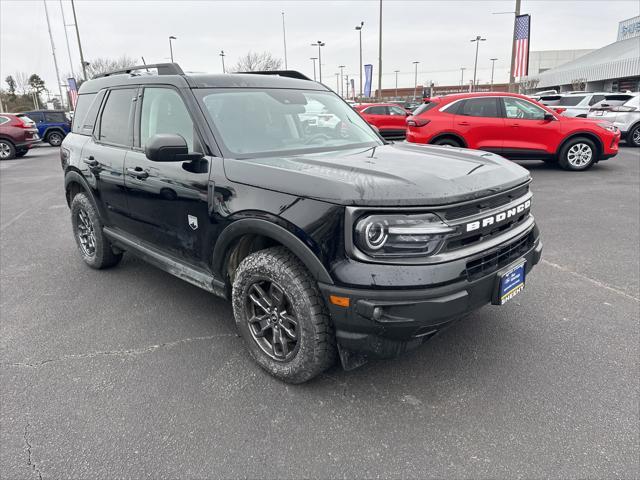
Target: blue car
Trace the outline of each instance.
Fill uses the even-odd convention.
[[[34,111],[22,112],[36,123],[40,138],[47,142],[53,146],[60,146],[64,138],[71,131],[71,123],[65,112],[61,110],[38,110]]]

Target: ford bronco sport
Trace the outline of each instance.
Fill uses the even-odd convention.
[[[273,375],[288,382],[301,383],[323,372],[339,358],[347,370],[374,358],[390,358],[419,345],[455,320],[487,303],[502,304],[524,289],[525,276],[540,259],[542,244],[530,209],[529,172],[495,154],[462,149],[385,142],[351,107],[325,86],[292,71],[215,75],[185,74],[177,64],[159,64],[110,73],[82,84],[72,129],[61,147],[61,159],[74,236],[81,256],[88,265],[99,270],[116,265],[127,251],[189,282],[232,301],[236,325],[256,363]],[[319,102],[336,122],[307,121]]]

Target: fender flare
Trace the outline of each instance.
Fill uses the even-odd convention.
[[[62,127],[52,126],[54,127],[47,127],[43,133],[41,137],[43,138],[41,139],[46,139],[47,135],[51,132],[53,131],[57,131],[61,133],[63,137],[63,138],[67,136],[66,135]]]
[[[467,143],[464,138],[459,135],[459,134],[449,131],[445,131],[437,134],[434,138],[429,141],[429,144],[433,144],[433,142],[443,137],[453,137],[458,140],[461,144],[463,149],[464,148],[468,148]]]
[[[233,222],[223,231],[216,242],[212,257],[212,266],[214,273],[224,277],[223,270],[228,250],[239,237],[246,234],[258,234],[272,239],[280,243],[294,253],[306,267],[316,281],[328,284],[334,283],[327,270],[317,257],[303,241],[288,230],[281,226],[266,220],[255,218],[244,218]]]
[[[76,183],[80,185],[83,190],[89,197],[98,210],[101,218],[104,224],[108,224],[107,220],[108,218],[101,202],[98,202],[93,190],[80,172],[74,169],[70,169],[66,171],[64,179],[65,197],[70,208],[71,204],[71,201],[68,196],[69,185],[72,183]]]
[[[593,141],[598,149],[599,149],[598,156],[602,155],[604,150],[604,146],[602,141],[599,136],[595,133],[587,130],[581,130],[579,131],[571,132],[568,136],[561,141],[555,153],[556,157],[559,157],[561,151],[565,144],[575,138],[580,137],[585,137]]]

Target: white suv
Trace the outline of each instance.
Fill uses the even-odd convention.
[[[573,92],[571,93],[563,94],[557,102],[553,104],[552,108],[563,115],[569,117],[587,117],[589,111],[592,106],[601,101],[604,100],[607,94],[606,92]]]
[[[640,92],[635,93],[613,94],[607,95],[605,99],[594,106],[588,114],[589,118],[608,120],[620,129],[622,136],[626,141],[628,146],[640,147]]]

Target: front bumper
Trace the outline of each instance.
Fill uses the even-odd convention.
[[[621,132],[618,128],[615,133],[611,134],[609,138],[604,138],[603,150],[600,156],[599,160],[605,160],[613,157],[617,155],[619,148],[619,144],[621,137]]]
[[[391,358],[418,346],[454,321],[491,302],[495,286],[496,274],[504,266],[496,266],[495,270],[481,277],[464,278],[429,288],[393,288],[363,289],[320,284],[320,288],[330,311],[335,328],[339,346],[344,351],[355,352],[367,358]],[[516,259],[525,258],[527,275],[541,258],[542,247],[537,228],[530,233],[532,239],[526,250],[518,251]],[[349,307],[334,306],[330,299],[331,295],[350,298]],[[462,259],[463,264],[469,259]],[[515,260],[508,259],[509,264]]]

